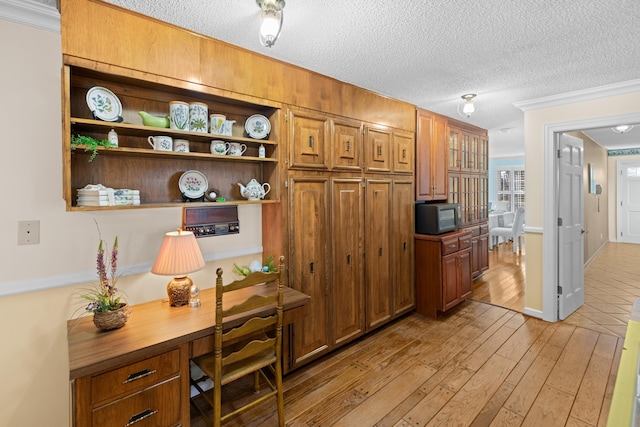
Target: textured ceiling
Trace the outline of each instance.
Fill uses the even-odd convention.
[[[477,93],[479,111],[468,122],[490,130],[491,150],[504,156],[523,154],[523,112],[512,105],[517,102],[640,78],[640,0],[485,0],[473,2],[466,0],[408,0],[397,2],[375,0],[287,0],[282,34],[273,48],[264,48],[258,41],[259,9],[254,0],[216,0],[205,2],[198,0],[107,0],[111,3],[335,78],[445,115],[459,118],[456,108],[462,94]],[[640,146],[640,125],[624,136],[629,138],[636,134],[634,146]]]

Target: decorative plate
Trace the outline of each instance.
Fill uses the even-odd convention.
[[[264,115],[256,114],[251,116],[246,120],[245,125],[245,129],[247,133],[251,138],[258,139],[264,139],[270,133],[271,127],[269,120]]]
[[[179,188],[184,196],[193,199],[201,198],[204,195],[208,188],[208,182],[206,177],[200,172],[196,170],[189,170],[181,175],[179,182]]]
[[[120,101],[114,93],[104,87],[96,86],[88,91],[86,95],[86,101],[94,116],[100,120],[113,122],[118,121],[122,113],[122,106]]]

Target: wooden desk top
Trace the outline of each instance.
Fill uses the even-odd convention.
[[[193,309],[187,305],[179,307],[172,307],[167,300],[157,300],[137,305],[131,306],[131,315],[126,325],[120,329],[109,331],[100,331],[94,326],[91,316],[67,321],[68,337],[70,379],[74,379],[159,353],[166,349],[175,348],[177,345],[213,334],[215,321],[215,288],[209,288],[200,292],[201,307]],[[285,316],[288,311],[304,306],[311,297],[288,287],[284,287],[284,306]],[[232,305],[247,298],[252,290],[246,289],[226,294],[225,305]],[[241,319],[225,319],[225,324],[230,326]],[[274,284],[262,285],[265,290],[273,288]]]

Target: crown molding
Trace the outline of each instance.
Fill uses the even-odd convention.
[[[61,31],[60,14],[56,8],[29,0],[0,0],[0,19],[6,20],[31,26],[37,28],[58,33]]]
[[[585,101],[607,97],[621,95],[636,92],[640,92],[640,79],[636,79],[628,81],[576,91],[544,97],[526,101],[514,102],[514,106],[524,111],[547,108],[572,103]]]

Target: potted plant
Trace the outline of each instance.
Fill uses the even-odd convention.
[[[118,238],[116,235],[111,252],[101,237],[98,246],[96,263],[97,273],[99,281],[91,288],[84,290],[80,297],[88,302],[84,312],[93,312],[93,321],[96,327],[103,330],[108,330],[120,328],[127,322],[130,314],[130,309],[119,294],[116,285],[118,277],[117,268],[118,246]]]

